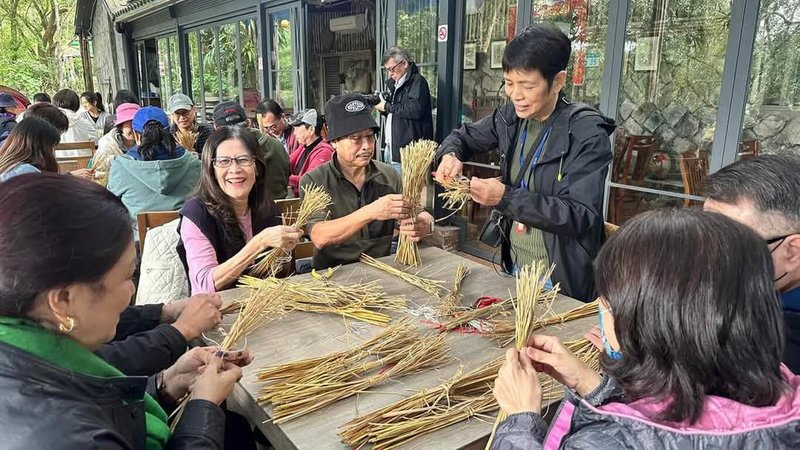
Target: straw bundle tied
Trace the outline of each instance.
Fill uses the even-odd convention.
[[[403,182],[403,195],[417,202],[425,186],[430,166],[433,160],[437,146],[435,142],[427,140],[422,140],[414,142],[400,150]],[[403,265],[417,266],[421,263],[417,243],[409,240],[407,236],[400,235],[395,261]],[[416,203],[410,219],[414,220],[421,209]]]
[[[597,314],[598,310],[598,301],[594,301],[580,306],[560,314],[555,314],[549,317],[537,319],[533,325],[533,330],[537,330],[547,326],[560,324]],[[514,321],[508,320],[493,320],[489,326],[491,335],[495,339],[504,347],[510,343],[515,338],[516,328]]]
[[[469,271],[468,267],[463,263],[459,263],[456,271],[453,288],[448,294],[441,299],[438,310],[439,315],[443,316],[446,315],[451,315],[456,312],[461,303],[461,297],[462,299],[461,291],[462,283]]]
[[[443,180],[436,180],[443,187],[444,191],[437,196],[444,200],[443,208],[453,210],[460,210],[471,197],[469,180],[465,178],[447,178]]]
[[[292,400],[296,392],[307,390],[307,385],[340,382],[381,366],[384,362],[379,359],[389,357],[409,348],[419,340],[420,336],[409,320],[405,320],[388,328],[384,332],[354,348],[317,357],[266,368],[257,373],[257,379],[270,383],[259,391],[258,403],[278,403]]]
[[[280,294],[280,286],[269,286],[265,285],[252,292],[248,300],[241,306],[239,314],[227,333],[223,332],[224,337],[222,342],[219,346],[221,351],[227,351],[233,348],[236,343],[243,339],[252,332],[266,323],[283,315],[286,309],[283,298]],[[172,415],[174,419],[170,428],[174,431],[182,415],[185,405],[188,401],[188,394],[180,403]]]
[[[343,285],[326,279],[306,279],[300,280],[292,278],[282,279],[271,277],[263,279],[246,276],[239,278],[239,285],[244,287],[257,288],[264,286],[280,286],[287,310],[294,310],[319,313],[330,313],[380,326],[386,326],[392,318],[380,310],[403,311],[406,306],[405,298],[401,297],[388,296],[377,281],[350,285]]]
[[[294,222],[291,226],[298,228],[305,226],[313,215],[326,210],[332,203],[331,197],[323,187],[311,184],[303,187],[304,195]],[[282,253],[285,253],[281,248],[274,248],[257,256],[263,259],[251,268],[251,273],[257,277],[273,276],[280,271],[281,263],[280,258]]]
[[[365,415],[351,420],[340,429],[339,434],[342,442],[353,447],[360,447],[366,444],[372,444],[374,450],[386,450],[400,447],[419,437],[455,424],[473,417],[480,419],[488,419],[487,415],[499,409],[493,395],[494,382],[504,359],[500,357],[464,375],[461,368],[450,380],[438,386],[423,391]],[[595,370],[599,370],[598,350],[585,338],[565,343],[566,347],[582,361]],[[564,387],[551,377],[545,374],[539,374],[543,402],[551,403],[563,397]]]
[[[363,363],[355,367],[342,368],[337,371],[326,373],[310,381],[299,383],[285,383],[286,389],[272,395],[270,401],[275,406],[272,415],[274,423],[280,424],[317,410],[351,396],[365,391],[370,388],[384,383],[393,378],[418,372],[446,361],[446,348],[444,344],[444,335],[423,337],[418,335],[414,339],[414,343],[373,361]]]
[[[471,309],[467,311],[455,314],[451,319],[440,323],[439,329],[444,332],[452,331],[475,320],[482,318],[490,318],[496,315],[506,313],[505,309],[509,302],[510,301],[506,300],[501,302],[492,304],[484,307]]]
[[[430,279],[418,276],[419,271],[413,274],[395,268],[383,262],[377,260],[366,254],[362,254],[360,260],[362,263],[395,276],[408,283],[438,297],[443,295],[444,288],[442,287],[443,281]]]
[[[550,280],[555,266],[551,265],[549,269],[544,262],[538,261],[531,265],[525,265],[519,271],[516,278],[516,290],[517,296],[514,302],[515,314],[515,337],[517,350],[522,350],[532,334],[538,311],[537,305],[541,306],[542,295],[553,291],[557,292],[559,288],[557,284],[552,290],[546,290],[544,285]],[[495,425],[486,447],[487,450],[491,448],[497,426],[508,416],[502,410],[498,415]],[[551,305],[547,305],[548,310]]]

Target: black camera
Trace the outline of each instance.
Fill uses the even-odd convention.
[[[391,103],[392,99],[392,94],[389,90],[384,92],[376,92],[373,94],[363,94],[364,102],[369,105],[374,106],[381,102],[381,95],[385,99],[387,103]]]

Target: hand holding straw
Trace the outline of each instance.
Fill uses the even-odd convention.
[[[417,203],[422,191],[425,186],[430,166],[433,160],[437,146],[436,142],[424,140],[414,142],[400,150],[403,182],[403,195]],[[410,241],[406,235],[400,235],[395,261],[405,265],[416,266],[420,264],[420,260],[417,243]],[[421,209],[418,205],[411,215],[413,221]]]

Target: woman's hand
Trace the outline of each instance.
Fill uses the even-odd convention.
[[[290,226],[274,226],[263,230],[255,236],[251,241],[256,245],[259,253],[269,248],[279,248],[288,253],[296,246],[302,234],[301,230]]]
[[[208,356],[207,363],[193,385],[192,390],[191,399],[200,399],[209,401],[218,405],[222,403],[229,395],[235,384],[242,376],[242,372],[239,366],[225,362],[223,358],[224,353],[220,350]]]
[[[195,347],[187,352],[178,359],[174,365],[165,370],[163,374],[164,389],[161,394],[176,402],[191,390],[197,379],[204,370],[209,360],[219,349],[215,347]],[[234,366],[244,366],[252,362],[253,357],[248,350],[234,350],[223,353],[222,357],[225,365]]]
[[[81,178],[85,179],[90,180],[93,178],[93,170],[84,168],[85,169],[81,169],[75,170],[70,172],[70,175]]]
[[[557,337],[541,335],[534,335],[529,341],[523,351],[533,362],[533,367],[537,370],[548,374],[565,386],[583,397],[592,392],[600,384],[601,376],[572,354]]]
[[[506,353],[506,358],[499,371],[493,391],[494,395],[503,411],[510,415],[525,412],[541,413],[542,394],[538,376],[532,362],[525,354],[511,347]]]
[[[221,322],[222,316],[220,309],[222,305],[222,300],[217,294],[199,294],[188,298],[162,307],[162,321],[165,315],[178,316],[172,325],[185,337],[187,341],[200,337],[202,333],[214,328]]]

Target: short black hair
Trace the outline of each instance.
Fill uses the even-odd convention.
[[[46,93],[40,93],[42,92],[34,94],[33,99],[34,102],[47,103],[51,103],[52,101],[50,96]]]
[[[141,104],[139,99],[134,92],[126,89],[120,89],[114,97],[114,105],[115,111],[122,103],[126,103]]]
[[[734,205],[744,201],[751,202],[770,230],[763,230],[779,233],[800,232],[800,158],[786,155],[764,155],[757,158],[737,161],[708,176],[704,182],[702,191],[707,198],[723,203]]]
[[[607,303],[614,320],[614,328],[623,358],[615,361],[605,355],[600,358],[603,371],[620,382],[627,401],[649,398],[670,399],[660,417],[668,421],[693,423],[702,415],[705,396],[718,396],[755,407],[773,405],[788,388],[781,374],[781,363],[785,342],[781,306],[774,287],[772,259],[767,246],[753,230],[720,214],[695,209],[665,210],[647,212],[634,217],[608,240],[595,260],[595,278],[598,294]]]
[[[69,130],[69,119],[59,108],[52,104],[48,103],[39,103],[31,106],[25,111],[25,117],[38,117],[45,120],[55,127],[62,134]]]
[[[513,70],[532,71],[538,71],[548,82],[550,88],[555,77],[560,71],[566,70],[569,62],[571,51],[571,44],[569,39],[562,31],[555,27],[547,25],[536,24],[526,28],[514,37],[505,48],[503,55],[502,68],[505,73]]]
[[[283,108],[275,100],[269,99],[265,99],[257,104],[256,109],[256,113],[259,114],[264,115],[268,113],[272,113],[274,115],[278,118],[282,117],[284,113]]]
[[[63,89],[58,91],[53,98],[53,104],[58,107],[70,110],[75,112],[79,109],[80,105],[80,101],[78,95],[75,91],[68,89]]]

